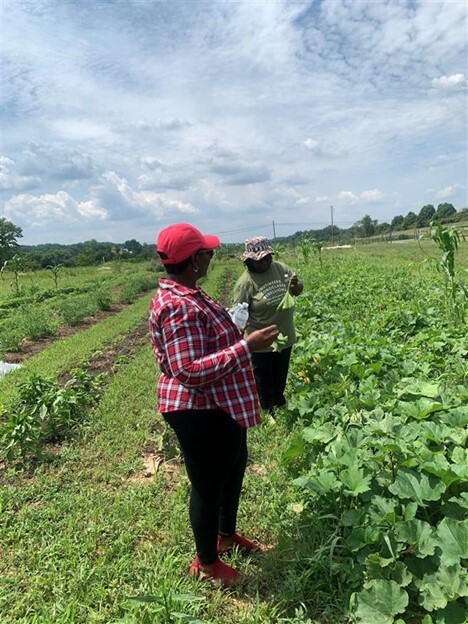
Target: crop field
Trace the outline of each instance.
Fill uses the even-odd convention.
[[[304,280],[304,291],[294,307],[299,342],[294,347],[287,388],[288,405],[249,432],[249,459],[240,510],[239,531],[259,541],[264,551],[246,558],[235,552],[230,561],[244,573],[237,588],[225,591],[188,578],[187,571],[194,554],[187,509],[189,484],[175,440],[155,410],[155,387],[158,373],[147,337],[146,316],[159,274],[147,264],[122,264],[103,270],[92,268],[52,277],[47,273],[4,276],[0,293],[0,358],[22,366],[0,380],[0,618],[1,624],[166,624],[182,622],[213,624],[465,624],[468,620],[468,290],[468,245],[463,239],[448,253],[449,240],[372,244],[344,249],[327,249],[305,244],[292,249],[278,246],[275,253]],[[202,287],[227,307],[231,288],[242,270],[241,261],[216,257]],[[41,323],[48,331],[33,332]]]

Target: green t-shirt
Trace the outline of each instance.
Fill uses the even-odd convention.
[[[289,286],[289,279],[293,274],[292,270],[286,265],[274,260],[268,270],[262,273],[252,273],[247,270],[241,275],[234,288],[233,295],[233,304],[244,302],[249,303],[249,321],[245,332],[247,336],[254,331],[274,324],[278,326],[279,332],[288,338],[283,348],[292,346],[296,342],[296,337],[293,319],[293,309],[282,310],[278,311],[277,307]],[[271,347],[264,351],[272,351]]]

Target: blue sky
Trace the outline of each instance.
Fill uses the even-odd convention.
[[[23,228],[23,244],[54,242],[69,243],[93,239],[120,242],[133,238],[144,242],[154,242],[158,231],[170,223],[187,220],[204,231],[217,233],[228,243],[255,235],[271,236],[274,220],[277,236],[328,225],[332,205],[335,224],[347,228],[367,213],[381,222],[431,203],[452,202],[457,209],[467,207],[467,6],[465,1],[347,0],[152,1],[4,0],[1,6],[3,43],[2,140],[2,215]]]

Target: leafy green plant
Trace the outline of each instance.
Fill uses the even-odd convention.
[[[59,280],[63,267],[63,265],[59,264],[56,264],[52,265],[48,265],[46,268],[50,273],[49,277],[54,281],[54,285],[56,290],[58,289],[58,284]]]
[[[463,235],[456,227],[448,228],[440,224],[431,224],[431,237],[438,245],[443,252],[442,257],[437,264],[438,270],[444,275],[446,296],[449,303],[452,315],[455,321],[461,324],[465,322],[466,314],[466,310],[468,303],[468,286],[461,281],[457,279],[455,265],[455,257]]]
[[[20,281],[20,277],[22,273],[25,270],[24,257],[16,253],[12,258],[4,262],[2,269],[2,273],[7,270],[13,272],[13,280],[10,284],[10,286],[16,296],[20,296],[22,292],[22,287]]]
[[[304,236],[299,239],[298,243],[298,247],[302,255],[302,260],[303,258],[304,263],[308,263],[312,249],[312,241],[309,236]]]
[[[56,440],[64,436],[76,426],[86,407],[91,405],[98,399],[103,382],[103,376],[93,377],[78,368],[64,387],[60,387],[55,381],[36,375],[32,375],[29,380],[20,385],[18,407],[7,412],[6,422],[0,427],[0,437],[2,453],[8,460],[18,455],[25,459],[29,454],[37,457],[41,455],[41,445],[45,442]]]
[[[278,310],[284,310],[292,308],[295,306],[295,300],[293,296],[290,291],[290,277],[286,272],[284,275],[284,279],[286,283],[286,291],[283,297],[279,303],[277,307]]]
[[[113,297],[112,299],[112,294],[110,290],[103,287],[98,288],[92,292],[92,297],[98,309],[105,311],[109,311],[111,308]]]
[[[88,295],[83,295],[65,299],[61,301],[57,306],[57,311],[62,322],[69,326],[74,326],[78,324],[87,316],[93,313],[95,309]]]
[[[314,253],[317,257],[319,261],[320,266],[323,270],[323,263],[322,254],[323,242],[313,240],[312,243],[312,249]]]
[[[179,610],[190,605],[197,605],[205,599],[192,594],[178,594],[171,592],[164,584],[159,595],[148,594],[131,597],[130,600],[140,604],[150,604],[157,609],[154,613],[159,614],[163,617],[163,621],[168,624],[174,624],[177,622],[190,622],[193,624],[203,624],[203,621],[196,617]]]
[[[16,316],[15,321],[21,332],[23,338],[32,340],[36,340],[56,334],[57,321],[46,308],[37,306],[24,306],[19,309]]]
[[[283,255],[284,255],[286,249],[284,245],[280,243],[275,242],[273,243],[272,244],[272,248],[274,252],[276,258],[278,259]]]

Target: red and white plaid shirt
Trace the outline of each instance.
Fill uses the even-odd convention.
[[[157,389],[158,410],[162,413],[188,409],[221,409],[234,418],[241,427],[250,427],[260,423],[260,417],[257,392],[251,364],[251,354],[246,342],[226,311],[199,288],[192,289],[181,285],[171,280],[162,278],[159,289],[155,295],[150,306],[149,325],[151,343],[161,371]]]

